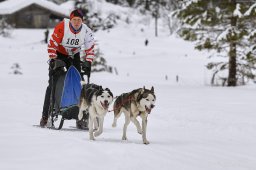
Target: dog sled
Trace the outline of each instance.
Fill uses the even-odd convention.
[[[59,130],[63,127],[64,121],[67,120],[75,119],[76,121],[77,128],[82,129],[88,130],[88,121],[89,115],[87,109],[83,114],[83,118],[80,120],[78,120],[79,108],[79,104],[81,92],[81,80],[84,78],[80,76],[82,76],[87,75],[87,81],[89,84],[89,75],[83,72],[82,71],[82,75],[79,72],[72,64],[66,72],[65,67],[65,63],[61,60],[56,61],[54,69],[57,74],[55,80],[53,76],[51,77],[50,81],[52,81],[53,87],[51,92],[50,103],[47,126],[49,128]]]

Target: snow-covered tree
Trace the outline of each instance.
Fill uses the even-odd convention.
[[[75,3],[75,8],[79,9],[83,12],[85,21],[86,21],[86,23],[90,28],[91,26],[91,20],[90,15],[92,14],[90,14],[88,9],[90,8],[90,3],[86,1],[88,0],[77,0]]]
[[[85,22],[93,31],[97,31],[101,29],[104,30],[112,28],[117,24],[117,21],[119,18],[118,14],[114,13],[114,12],[109,14],[106,16],[101,15],[101,12],[97,11],[90,10],[95,8],[93,4],[94,4],[93,0],[77,0],[75,4],[75,8],[82,10],[85,16]],[[112,3],[115,1],[111,1]]]
[[[100,50],[100,49],[96,47],[95,52],[95,54],[96,58],[95,58],[93,63],[92,66],[92,72],[99,72],[103,71],[113,73],[113,68],[112,66],[108,66],[107,63],[106,59],[105,59],[103,54]]]
[[[111,3],[120,5],[125,6],[129,6],[129,7],[138,9],[141,13],[148,15],[150,15],[154,18],[155,26],[155,34],[157,37],[158,33],[158,22],[159,18],[162,18],[167,26],[168,26],[170,30],[170,34],[172,34],[174,29],[177,27],[177,23],[175,19],[170,17],[170,11],[172,11],[177,8],[177,7],[179,4],[179,0],[106,0],[106,1]],[[129,19],[128,18],[127,23],[129,23]]]
[[[129,0],[106,0],[106,2],[108,2],[118,5],[116,4],[123,6],[128,6],[129,5],[127,1]]]
[[[13,27],[9,24],[6,22],[6,18],[1,18],[0,21],[0,36],[6,37],[10,37],[11,36],[11,32],[13,29]]]
[[[165,7],[164,5],[163,8],[165,10],[162,10],[162,16],[164,24],[169,28],[170,34],[171,35],[177,30],[179,26],[179,22],[177,18],[171,15],[170,13],[179,8],[180,2],[179,0],[167,0],[166,3]]]
[[[119,1],[117,0],[105,0],[108,2],[115,3],[113,4],[118,4]]]
[[[21,75],[22,74],[20,64],[18,63],[14,63],[11,67],[12,72],[11,70],[10,74]]]
[[[158,36],[158,20],[167,9],[166,7],[168,3],[170,0],[142,0],[137,0],[135,1],[134,2],[134,7],[138,8],[138,7],[140,8],[142,13],[146,13],[146,12],[151,14],[155,21],[155,36]]]
[[[112,16],[108,16],[108,18],[103,21],[98,14],[88,9],[92,9],[92,1],[86,0],[80,0],[75,2],[75,8],[80,9],[83,13],[85,18],[85,22],[89,27],[93,29],[93,31],[97,31],[99,29],[107,29],[111,28],[113,23],[111,22],[114,22]],[[103,55],[103,53],[101,53],[98,44],[95,44],[95,57],[94,61],[92,65],[92,72],[107,71],[109,71],[108,68],[112,68],[113,67],[107,66],[106,61]]]
[[[245,79],[253,79],[255,76],[255,65],[256,61],[255,57],[256,51],[255,52],[256,47],[255,43],[256,37],[256,33],[255,29],[256,23],[255,17],[256,15],[256,5],[255,0],[183,0],[183,4],[182,9],[178,10],[175,14],[182,22],[182,26],[178,34],[186,40],[196,41],[196,49],[201,50],[216,50],[216,55],[221,56],[228,57],[229,61],[210,62],[207,67],[209,69],[215,69],[213,75],[214,77],[224,71],[227,71],[227,76],[222,78],[227,81],[227,86],[234,86],[245,83]]]

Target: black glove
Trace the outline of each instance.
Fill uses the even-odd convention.
[[[49,76],[53,76],[55,73],[54,67],[55,65],[55,61],[56,60],[52,59],[50,60],[49,61]]]
[[[84,74],[89,76],[87,77],[90,77],[91,71],[91,62],[87,61],[84,61],[82,64],[82,70],[86,73]]]
[[[47,62],[49,62],[49,69],[53,69],[55,65],[55,59],[51,59]]]
[[[65,62],[59,59],[51,59],[49,62],[49,73],[50,75],[54,75],[55,73],[60,71],[64,69],[63,68],[66,66]]]

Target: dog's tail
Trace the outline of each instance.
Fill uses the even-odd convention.
[[[112,127],[116,127],[117,121],[117,120],[120,116],[121,114],[121,105],[118,104],[119,102],[118,98],[114,103],[113,108],[114,114],[114,118],[113,122]]]

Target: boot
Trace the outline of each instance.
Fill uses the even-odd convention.
[[[41,120],[40,121],[40,125],[41,127],[45,127],[47,123],[48,117],[46,116],[42,116]]]

